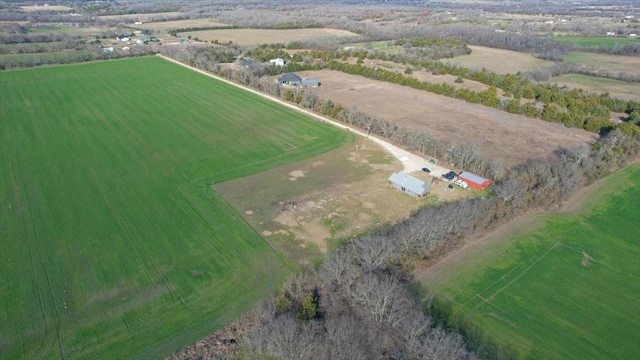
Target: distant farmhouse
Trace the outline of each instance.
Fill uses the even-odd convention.
[[[421,198],[425,196],[430,190],[430,185],[423,181],[419,179],[409,175],[403,172],[398,172],[391,175],[388,180],[390,185],[400,191],[415,198]]]
[[[300,85],[304,87],[317,87],[322,84],[316,79],[302,79],[297,75],[293,73],[285,73],[278,78],[278,83],[283,85],[287,85],[296,86]]]
[[[481,191],[485,189],[489,186],[491,182],[487,179],[469,172],[463,172],[458,175],[458,179],[465,181],[468,185],[470,187]]]
[[[284,59],[280,58],[275,58],[268,61],[273,65],[278,66],[283,66],[287,63],[286,62]]]

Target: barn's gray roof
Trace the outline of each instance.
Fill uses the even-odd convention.
[[[459,174],[459,177],[462,177],[471,181],[478,184],[481,184],[489,180],[469,172],[463,172]]]
[[[422,195],[429,191],[430,187],[427,183],[421,180],[407,174],[403,172],[399,172],[391,175],[388,180],[409,190],[414,193]]]
[[[291,73],[286,73],[281,76],[277,79],[281,82],[291,82],[296,81],[300,82],[301,80],[301,79],[298,75]]]
[[[303,84],[316,84],[320,82],[316,79],[302,79],[301,82]]]

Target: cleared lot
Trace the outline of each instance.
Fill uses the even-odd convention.
[[[321,98],[330,99],[347,107],[354,106],[365,113],[395,122],[400,126],[427,131],[437,137],[453,144],[476,143],[485,155],[503,162],[506,165],[514,165],[534,158],[547,158],[560,148],[570,148],[582,143],[594,140],[595,135],[579,129],[567,128],[560,124],[556,124],[507,113],[503,111],[402,86],[330,70],[300,72],[299,76],[319,79],[323,85],[314,90]]]

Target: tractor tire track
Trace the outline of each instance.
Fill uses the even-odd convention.
[[[41,244],[39,227],[35,221],[35,242],[37,242],[37,251],[39,259],[44,271],[46,280],[46,284],[49,290],[49,294],[52,302],[55,315],[55,326],[56,336],[60,354],[62,359],[66,359],[66,354],[60,332],[60,315],[55,297],[51,279],[47,265],[45,260],[46,258]],[[36,220],[36,217],[29,193],[26,188],[24,195],[32,219]],[[21,175],[23,186],[27,187],[27,179],[24,173],[19,156],[16,152],[14,155]],[[29,240],[30,256],[33,268],[33,258],[31,242]],[[24,224],[26,232],[26,221],[24,215],[24,210],[20,204]],[[41,304],[44,314],[44,304],[41,293],[40,295],[42,304]]]

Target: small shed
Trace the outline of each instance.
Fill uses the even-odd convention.
[[[297,75],[293,73],[286,73],[284,74],[278,78],[278,82],[281,84],[290,85],[300,85],[302,81],[302,79]]]
[[[398,172],[391,175],[388,180],[390,185],[395,188],[415,198],[421,198],[425,196],[430,190],[430,185],[419,179],[409,175],[403,172]]]
[[[274,65],[277,66],[284,66],[286,62],[284,59],[280,58],[276,58],[274,59],[270,59],[269,62]]]
[[[465,181],[468,185],[470,187],[480,191],[485,189],[489,186],[491,182],[487,179],[477,175],[467,172],[463,172],[458,175],[458,179]]]
[[[320,86],[320,82],[318,80],[314,79],[302,79],[301,81],[301,85],[305,87],[316,87]]]

